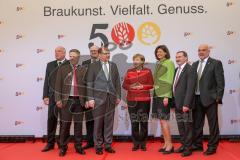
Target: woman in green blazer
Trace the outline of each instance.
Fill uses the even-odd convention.
[[[153,103],[152,114],[153,118],[154,118],[160,119],[161,128],[164,139],[164,145],[159,151],[164,153],[162,154],[168,154],[173,153],[174,149],[171,138],[170,130],[168,120],[169,122],[170,116],[170,110],[172,99],[172,88],[174,77],[175,68],[174,64],[170,59],[170,54],[168,48],[164,45],[159,45],[155,50],[155,56],[157,60],[157,63],[155,68],[154,77],[154,92]]]

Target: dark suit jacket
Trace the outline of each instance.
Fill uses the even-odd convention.
[[[63,65],[58,69],[56,82],[55,87],[56,90],[55,95],[55,100],[58,101],[62,101],[63,105],[64,106],[65,106],[69,98],[71,87],[72,82],[73,70],[72,65],[71,67],[69,60],[67,63]],[[84,83],[84,79],[83,79],[86,72],[86,68],[82,66],[78,66],[77,69],[77,81],[78,85],[79,97],[81,103],[84,107],[84,99],[86,96],[86,87]]]
[[[194,72],[189,64],[187,63],[182,70],[177,83],[175,87],[174,98],[174,104],[177,110],[182,110],[183,105],[184,106],[186,106],[193,110],[194,106],[194,101],[196,78],[196,72]],[[175,75],[176,77],[177,68],[175,71]]]
[[[57,73],[59,66],[58,68],[57,60],[53,60],[55,61],[52,61],[48,63],[46,68],[45,79],[43,89],[43,98],[51,98],[53,97],[54,99],[54,91]],[[66,60],[62,63],[64,63],[68,60]]]
[[[199,81],[200,97],[201,101],[204,106],[208,106],[215,102],[216,102],[217,99],[221,105],[222,101],[222,100],[224,92],[225,82],[223,66],[221,61],[219,60],[214,59],[210,57],[209,57],[208,61],[207,61],[201,76],[200,83]],[[197,61],[192,64],[193,69],[197,72],[199,61]]]
[[[87,60],[82,62],[82,65],[88,67],[89,64],[91,64],[91,59],[89,59]]]
[[[107,93],[109,93],[110,98],[111,102],[115,104],[117,98],[121,99],[121,91],[120,78],[117,66],[115,63],[111,62],[109,62],[109,80],[107,80],[107,79],[102,68],[102,65],[100,60],[98,61],[90,64],[88,68],[86,76],[87,84],[87,96],[88,100],[92,100],[94,99],[96,104],[98,105],[102,104],[107,97]]]

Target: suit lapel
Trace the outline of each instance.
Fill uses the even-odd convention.
[[[99,60],[97,63],[97,72],[96,70],[97,75],[102,76],[107,80],[107,79],[103,70],[101,61]]]
[[[109,60],[109,80],[113,79],[112,78],[113,72],[112,66],[113,67],[111,62]]]
[[[186,66],[189,64],[186,64],[182,70],[178,79],[177,84],[174,84],[177,86],[179,82],[183,76],[185,71],[187,70],[185,69],[189,66]]]
[[[55,59],[54,66],[55,68],[58,67],[57,59],[56,61]]]
[[[208,69],[211,62],[211,58],[209,57],[207,61],[203,71],[202,70],[201,78],[205,75]],[[201,79],[200,78],[200,80],[201,80]]]

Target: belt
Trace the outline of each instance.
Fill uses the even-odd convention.
[[[69,99],[79,99],[79,96],[69,96]]]

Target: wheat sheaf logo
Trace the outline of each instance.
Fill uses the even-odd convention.
[[[123,46],[127,46],[132,43],[133,39],[134,41],[135,33],[134,28],[129,24],[125,22],[121,22],[117,24],[113,27],[111,34],[113,41],[118,45]]]
[[[139,28],[137,34],[139,40],[142,44],[147,45],[153,45],[157,43],[160,39],[161,32],[159,27],[156,23],[150,22],[146,22],[142,24]]]

